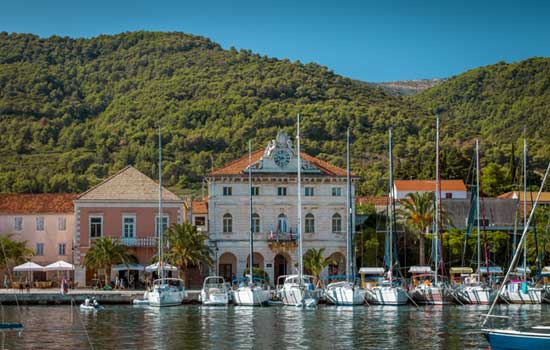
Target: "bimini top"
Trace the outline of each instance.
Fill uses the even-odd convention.
[[[503,274],[503,271],[501,267],[497,266],[491,266],[489,267],[483,267],[480,269],[480,273],[483,274]]]
[[[411,266],[408,272],[411,273],[417,274],[426,273],[433,273],[431,266]]]
[[[381,267],[361,267],[359,270],[359,274],[366,275],[382,275],[385,273],[385,269]]]
[[[453,274],[471,274],[473,273],[473,269],[470,267],[451,267],[450,269],[450,273]]]

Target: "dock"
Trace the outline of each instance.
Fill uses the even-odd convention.
[[[110,290],[88,289],[77,289],[69,290],[69,293],[63,295],[58,288],[52,289],[38,289],[32,288],[27,293],[27,290],[11,289],[0,289],[0,303],[11,305],[18,303],[22,305],[49,305],[78,303],[82,303],[88,297],[93,297],[101,304],[132,304],[133,299],[139,299],[143,298],[145,290]],[[183,302],[189,304],[198,303],[198,297],[201,290],[187,290],[188,297]]]

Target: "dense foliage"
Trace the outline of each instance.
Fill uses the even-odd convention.
[[[387,167],[386,155],[388,126],[393,125],[397,178],[429,178],[434,173],[434,107],[443,107],[442,174],[448,178],[467,178],[472,156],[472,139],[481,133],[484,165],[494,163],[491,176],[502,176],[508,181],[492,191],[507,190],[514,181],[520,150],[513,158],[511,145],[517,141],[525,125],[532,150],[533,166],[539,169],[550,156],[547,113],[550,109],[550,60],[534,59],[510,65],[502,64],[481,68],[451,79],[414,97],[395,96],[371,85],[338,76],[323,66],[264,57],[245,50],[225,49],[205,38],[178,33],[134,32],[88,39],[74,39],[55,36],[45,39],[33,35],[0,33],[0,192],[80,192],[127,164],[132,164],[149,176],[156,176],[157,143],[155,130],[159,124],[162,129],[165,160],[164,183],[179,193],[198,189],[204,173],[246,153],[246,144],[250,138],[255,148],[263,147],[282,128],[293,135],[296,113],[303,115],[303,147],[306,152],[338,165],[344,165],[345,131],[348,125],[352,128],[354,169],[364,177],[358,191],[363,194],[381,193],[385,190]]]

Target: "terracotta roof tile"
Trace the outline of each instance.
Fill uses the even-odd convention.
[[[395,180],[394,183],[397,191],[435,191],[435,180]],[[466,191],[466,186],[462,180],[441,180],[441,191]]]
[[[210,175],[241,175],[248,166],[249,164],[249,156],[246,155],[225,165],[224,167],[214,170]],[[346,176],[346,170],[335,166],[319,159],[301,152],[302,159],[309,161],[319,168],[325,175],[340,176]],[[253,163],[261,159],[265,151],[261,149],[252,152],[251,157],[252,163]]]
[[[158,201],[158,183],[131,166],[127,166],[115,174],[111,176],[92,188],[78,196],[78,200],[105,200],[150,201]],[[163,200],[168,201],[182,201],[182,199],[170,191],[163,187]]]
[[[520,201],[523,201],[524,195],[523,196],[523,191],[511,191],[513,192],[508,192],[500,195],[496,198],[505,199],[518,199],[518,197]],[[536,199],[538,192],[532,192],[528,191],[527,194],[527,200],[528,204]],[[542,192],[540,198],[540,202],[550,202],[550,192]]]
[[[192,214],[208,214],[208,203],[205,201],[193,201],[191,205]]]
[[[11,214],[9,213],[18,214],[47,213],[70,213],[74,211],[73,201],[79,195],[75,194],[0,194],[0,213]]]

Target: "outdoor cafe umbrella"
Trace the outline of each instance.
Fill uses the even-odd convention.
[[[145,267],[139,264],[133,263],[129,263],[131,264],[122,264],[114,265],[112,268],[113,271],[144,271]]]
[[[40,265],[30,261],[23,264],[14,267],[14,272],[26,272],[30,273],[36,271],[44,271],[44,267]],[[31,279],[29,275],[29,280]]]
[[[60,260],[60,261],[55,262],[44,267],[45,272],[46,271],[58,271],[57,276],[59,280],[59,271],[72,271],[75,269],[73,265],[64,261]]]

